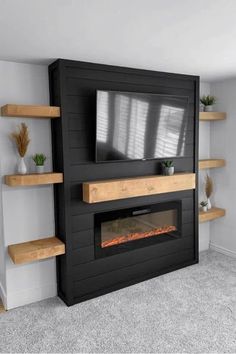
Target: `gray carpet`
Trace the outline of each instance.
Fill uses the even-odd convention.
[[[73,352],[96,353],[163,353],[227,353],[236,353],[236,260],[215,252],[208,252],[201,255],[200,264],[177,271],[68,308],[57,298],[51,299],[9,311],[0,316],[0,352],[53,352],[66,353]]]

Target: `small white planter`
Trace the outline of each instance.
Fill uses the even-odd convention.
[[[44,165],[36,165],[36,173],[40,173],[38,174],[44,173]]]
[[[212,112],[213,110],[213,105],[209,105],[204,107],[205,112]]]
[[[174,174],[174,166],[170,167],[164,167],[164,175],[169,176],[175,175]]]
[[[207,208],[209,211],[212,207],[210,199],[208,197],[207,201],[208,205],[207,203]]]
[[[24,159],[24,157],[20,157],[17,168],[18,173],[23,175],[27,173],[27,169]]]
[[[203,212],[207,212],[208,209],[207,206],[203,206],[202,209]]]

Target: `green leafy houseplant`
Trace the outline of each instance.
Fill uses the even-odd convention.
[[[166,160],[162,162],[163,170],[164,175],[170,176],[174,174],[174,168],[173,161],[171,160]]]
[[[32,157],[34,162],[35,162],[36,166],[44,166],[44,162],[46,161],[46,156],[44,154],[40,153],[41,154],[36,154]]]
[[[216,103],[216,97],[214,96],[208,95],[204,95],[200,98],[200,102],[205,106],[211,106]]]
[[[173,167],[173,161],[171,160],[166,160],[162,162],[162,165],[167,168]]]

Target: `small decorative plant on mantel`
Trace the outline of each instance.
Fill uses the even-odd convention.
[[[20,158],[17,169],[19,174],[26,174],[27,172],[27,168],[24,159],[25,156],[28,148],[29,143],[30,143],[28,127],[25,123],[21,123],[20,128],[19,126],[18,131],[14,132],[10,135],[14,142],[15,140],[16,145]]]
[[[201,207],[203,212],[207,212],[208,208],[207,210],[207,205],[208,205],[207,201],[202,201],[200,204]]]
[[[208,112],[212,112],[213,110],[213,106],[216,102],[216,97],[214,96],[207,95],[207,96],[205,95],[200,98],[200,102],[202,103],[204,107],[204,111]]]
[[[44,173],[44,164],[46,160],[46,156],[42,153],[38,153],[36,154],[35,154],[32,158],[35,163],[36,167],[36,173]]]
[[[171,160],[166,160],[162,162],[163,170],[164,175],[166,175],[170,176],[174,174],[174,170],[173,161]]]

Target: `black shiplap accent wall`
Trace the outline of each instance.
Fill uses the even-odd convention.
[[[54,166],[54,171],[64,171],[64,185],[55,185],[55,205],[56,233],[66,244],[66,255],[57,258],[58,292],[62,299],[69,305],[91,298],[182,267],[198,262],[198,209],[197,190],[171,193],[156,196],[142,197],[95,204],[87,204],[82,201],[82,182],[102,179],[150,175],[160,173],[160,160],[107,163],[95,164],[95,130],[96,108],[96,90],[110,90],[144,92],[173,95],[183,95],[189,97],[188,143],[186,157],[174,159],[176,171],[186,171],[198,173],[198,122],[199,78],[194,76],[164,73],[65,60],[58,60],[49,66],[49,73],[51,104],[61,106],[61,119],[52,120],[52,131]],[[94,245],[93,222],[94,213],[111,210],[139,206],[164,201],[181,199],[183,204],[183,233],[182,238],[158,244],[105,258],[95,259],[94,254]]]

